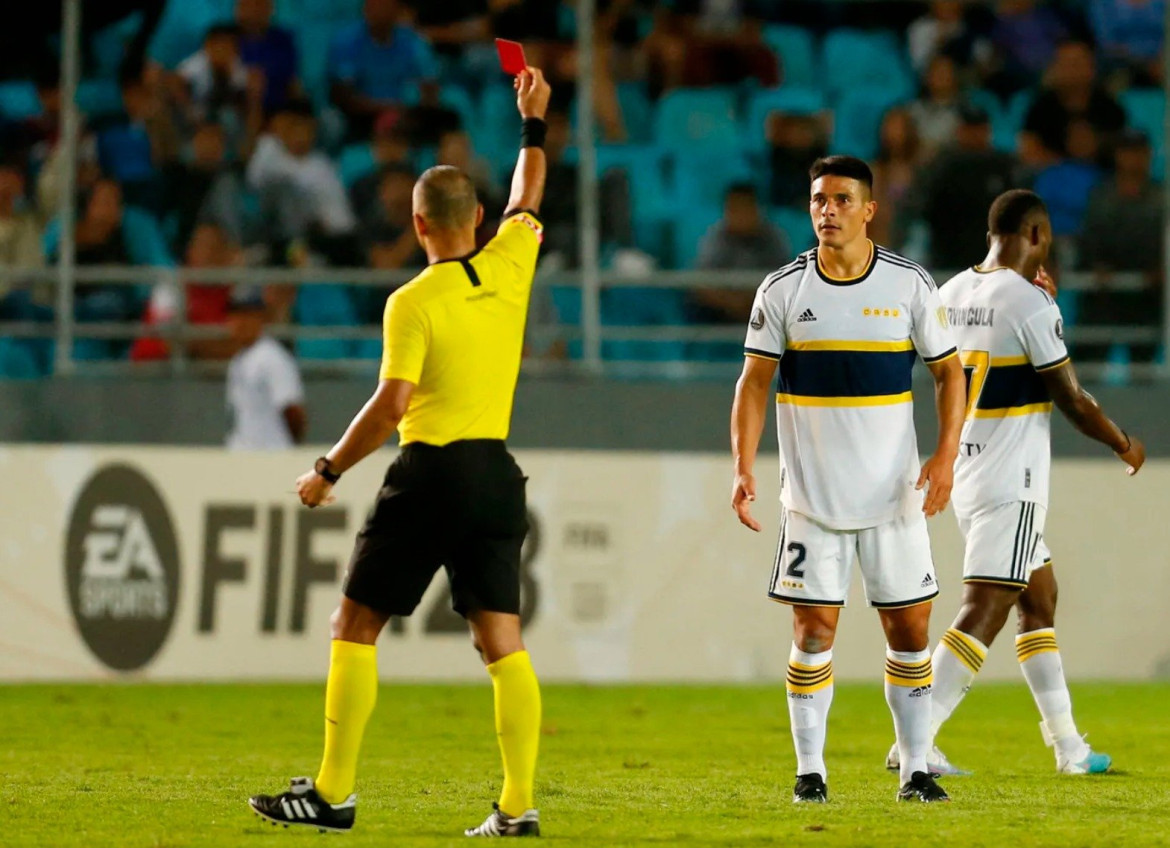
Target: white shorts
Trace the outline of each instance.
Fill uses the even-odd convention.
[[[965,540],[964,582],[985,582],[1020,588],[1026,587],[1033,571],[1051,563],[1050,554],[1042,539],[1046,516],[1046,506],[1030,502],[1011,502],[971,515],[958,517],[959,528]]]
[[[939,594],[925,516],[919,512],[871,528],[844,531],[831,529],[800,513],[784,510],[781,522],[780,542],[768,592],[770,599],[792,605],[845,607],[849,591],[854,560],[859,560],[867,600],[870,606],[881,608],[905,607],[929,601]]]

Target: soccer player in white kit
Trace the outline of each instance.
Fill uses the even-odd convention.
[[[932,739],[966,694],[1013,605],[1019,608],[1018,661],[1042,716],[1042,736],[1055,751],[1058,771],[1068,774],[1099,773],[1110,768],[1110,757],[1092,750],[1077,731],[1054,631],[1056,584],[1043,537],[1049,490],[1051,408],[1055,404],[1082,433],[1110,447],[1134,474],[1144,462],[1143,444],[1115,425],[1079,384],[1064,343],[1061,314],[1054,300],[1041,289],[1052,233],[1044,202],[1032,191],[1012,190],[997,198],[989,212],[989,251],[982,264],[959,274],[940,289],[969,379],[968,403],[955,472],[953,502],[965,544],[963,601],[958,615],[934,652]],[[934,746],[928,761],[934,774],[963,774]],[[892,749],[886,765],[896,768],[900,752]]]
[[[796,802],[824,802],[827,798],[824,752],[827,718],[833,694],[832,648],[841,607],[846,603],[854,559],[859,557],[868,603],[878,609],[887,639],[885,688],[901,755],[899,800],[944,801],[949,799],[927,771],[932,675],[928,628],[931,600],[938,593],[925,517],[943,510],[949,497],[965,402],[964,377],[935,283],[921,267],[869,241],[865,230],[875,211],[870,168],[860,159],[833,155],[812,166],[810,212],[819,245],[767,277],[757,292],[745,345],[745,364],[736,388],[731,430],[735,470],[732,504],[742,523],[757,532],[761,527],[749,511],[756,491],[753,468],[766,416],[773,376],[779,371],[776,404],[782,462],[780,539],[768,596],[794,608],[794,636],[786,682],[792,733],[797,754]],[[911,373],[916,357],[923,358],[935,378],[940,434],[935,454],[920,468],[912,414]]]

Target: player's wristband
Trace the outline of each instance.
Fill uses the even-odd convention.
[[[330,460],[326,457],[321,457],[316,460],[314,468],[315,473],[320,476],[330,484],[335,484],[339,481],[341,474],[334,472],[332,469]]]
[[[521,147],[525,148],[531,147],[543,149],[547,131],[547,123],[541,118],[530,117],[523,119],[521,135]]]

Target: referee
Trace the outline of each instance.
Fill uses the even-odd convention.
[[[422,174],[413,191],[413,224],[430,265],[389,297],[384,314],[384,351],[378,387],[337,444],[296,483],[302,503],[311,508],[331,502],[331,489],[346,471],[382,445],[397,427],[402,451],[387,472],[370,516],[358,535],[338,609],[332,617],[331,663],[326,691],[324,756],[317,778],[294,778],[287,793],[251,797],[252,810],[275,824],[312,826],[322,830],[349,831],[355,820],[355,772],[363,731],[375,704],[378,682],[375,641],[390,617],[411,615],[440,565],[446,568],[456,609],[467,621],[493,683],[497,733],[504,766],[503,794],[484,824],[466,831],[467,836],[539,836],[538,813],[533,804],[533,781],[541,719],[540,689],[520,633],[520,551],[527,532],[525,478],[505,446],[521,358],[526,314],[543,227],[536,216],[545,185],[544,118],[551,91],[540,70],[530,67],[515,78],[518,108],[523,120],[522,143],[506,213],[495,237],[478,252],[474,232],[484,216],[471,179],[456,167],[434,167]]]

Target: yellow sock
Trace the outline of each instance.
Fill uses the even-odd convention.
[[[533,807],[534,774],[538,750],[541,721],[541,700],[538,682],[527,651],[520,651],[506,656],[486,667],[493,681],[496,727],[504,768],[504,783],[499,805],[503,812],[512,817],[520,816]]]
[[[376,702],[378,679],[375,646],[335,640],[331,644],[331,660],[326,692],[324,757],[315,784],[318,792],[328,803],[335,804],[343,801],[354,791],[357,762],[364,730]]]

